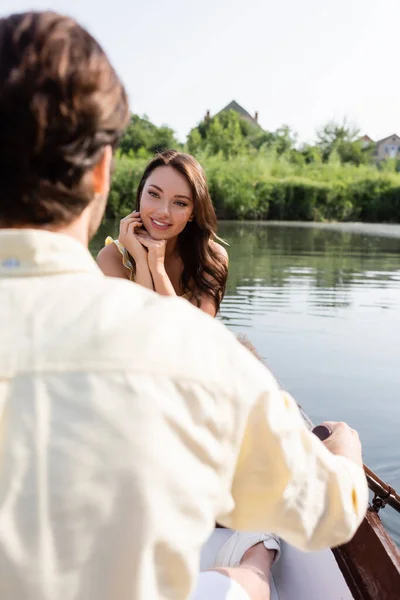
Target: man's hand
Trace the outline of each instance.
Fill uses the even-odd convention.
[[[340,422],[333,422],[327,421],[322,424],[330,428],[332,434],[327,439],[322,442],[333,454],[344,456],[356,463],[362,468],[363,467],[361,443],[357,431],[349,427],[346,423]]]

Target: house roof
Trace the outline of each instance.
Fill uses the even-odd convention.
[[[385,142],[396,141],[400,141],[400,137],[396,134],[393,134],[380,140],[376,142],[377,145]]]
[[[255,126],[261,129],[261,128],[257,121],[253,116],[234,100],[227,105],[227,106],[217,113],[218,114],[232,110],[237,113],[238,113],[240,117],[245,119],[251,123]]]
[[[360,138],[361,140],[362,141],[370,143],[374,143],[371,137],[366,134],[367,135],[365,135]]]

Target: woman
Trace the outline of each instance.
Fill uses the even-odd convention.
[[[228,257],[224,248],[216,242],[217,221],[202,167],[192,156],[169,149],[152,159],[145,170],[138,187],[136,201],[137,210],[121,220],[118,240],[107,238],[106,245],[100,252],[97,259],[100,267],[106,275],[128,279],[164,295],[179,296],[186,298],[205,312],[213,316],[217,314],[225,289],[228,271]],[[209,584],[207,578],[202,580],[205,586],[214,587],[213,571],[221,570],[243,589],[251,600],[268,599],[269,593],[271,564],[279,550],[279,541],[270,533],[241,533],[217,528],[202,551],[202,571],[211,571]],[[199,596],[208,595],[208,588],[199,590]]]
[[[106,275],[129,279],[163,295],[184,297],[208,314],[216,316],[225,291],[228,269],[228,256],[226,250],[216,242],[217,221],[214,208],[211,201],[204,172],[200,165],[191,155],[168,150],[155,156],[147,166],[138,187],[136,199],[136,210],[121,220],[118,240],[107,238],[106,245],[100,252],[97,259],[100,267]]]

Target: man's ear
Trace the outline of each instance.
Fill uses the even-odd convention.
[[[92,175],[93,189],[95,195],[107,196],[110,188],[110,178],[112,158],[112,149],[110,145],[109,145],[104,148],[103,154],[95,166],[92,171]]]

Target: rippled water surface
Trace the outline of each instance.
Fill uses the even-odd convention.
[[[330,226],[301,224],[241,223],[221,223],[220,234],[229,244],[230,270],[226,296],[222,304],[221,317],[229,329],[247,334],[278,378],[303,406],[314,422],[325,420],[345,420],[359,431],[364,447],[364,462],[400,492],[400,226],[343,224]],[[400,544],[400,515],[386,507],[382,517],[396,541]],[[102,244],[105,230],[110,233],[108,224],[94,242],[94,249]]]

